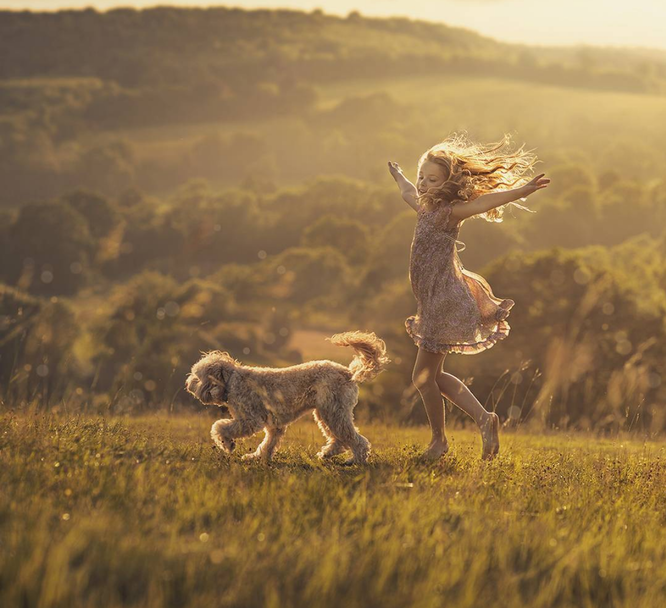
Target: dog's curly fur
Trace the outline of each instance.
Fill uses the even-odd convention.
[[[208,352],[193,366],[185,387],[205,405],[226,405],[233,418],[217,420],[212,426],[211,436],[216,445],[227,452],[234,451],[236,439],[250,436],[264,428],[265,437],[255,452],[244,457],[270,460],[287,426],[310,410],[328,442],[317,455],[321,458],[328,458],[350,449],[353,455],[348,463],[361,463],[366,461],[370,450],[370,442],[358,432],[353,420],[353,410],[358,400],[358,383],[375,378],[388,362],[385,343],[373,333],[355,331],[337,334],[328,339],[335,345],[352,347],[357,353],[348,367],[329,360],[314,361],[283,368],[254,367],[243,365],[225,352],[217,351]]]

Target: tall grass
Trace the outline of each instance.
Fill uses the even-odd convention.
[[[208,436],[209,417],[156,417],[128,420],[7,414],[0,420],[0,606],[75,606],[437,606],[662,606],[666,587],[666,548],[663,531],[666,520],[666,444],[623,439],[594,440],[584,435],[504,435],[501,458],[488,464],[480,460],[480,439],[466,430],[452,431],[452,451],[438,465],[421,464],[417,457],[428,435],[424,428],[362,426],[375,448],[369,466],[345,468],[335,464],[323,465],[313,456],[322,439],[309,421],[292,427],[274,465],[246,464],[212,449]],[[257,442],[258,436],[238,448],[241,454]]]

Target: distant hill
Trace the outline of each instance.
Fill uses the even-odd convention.
[[[159,7],[141,10],[120,8],[101,13],[91,8],[50,13],[0,11],[0,79],[64,76],[69,77],[93,76],[129,89],[151,86],[187,86],[215,88],[228,97],[261,84],[266,88],[271,84],[281,89],[314,82],[418,73],[458,72],[482,73],[573,86],[649,92],[666,92],[666,52],[586,47],[535,47],[503,43],[477,34],[469,30],[404,18],[368,18],[352,12],[346,18],[328,15],[318,10],[309,13],[291,10],[245,10],[233,8],[187,8]]]
[[[116,197],[132,185],[162,196],[192,178],[203,177],[217,185],[238,184],[261,169],[259,179],[287,185],[324,173],[376,180],[386,176],[378,157],[415,158],[443,132],[468,127],[491,140],[503,131],[525,131],[533,145],[565,148],[586,149],[592,162],[603,168],[633,163],[637,176],[661,172],[664,136],[661,127],[666,88],[666,53],[647,48],[543,47],[504,43],[461,28],[404,18],[367,18],[353,11],[346,18],[313,11],[157,7],[143,10],[120,8],[101,13],[91,8],[53,13],[0,11],[0,207],[17,207],[29,200],[58,195],[74,186],[85,186]]]

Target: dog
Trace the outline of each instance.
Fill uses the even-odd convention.
[[[234,451],[237,439],[250,436],[263,429],[266,435],[255,452],[245,455],[243,459],[258,459],[270,461],[288,426],[310,410],[327,441],[317,455],[320,459],[327,459],[351,449],[352,455],[346,464],[366,463],[371,447],[370,443],[354,426],[353,411],[358,399],[358,383],[373,379],[382,371],[388,362],[385,343],[373,333],[354,331],[337,334],[327,339],[337,346],[352,346],[356,354],[348,367],[329,360],[312,361],[284,368],[255,367],[243,365],[226,352],[217,350],[206,353],[194,364],[186,381],[186,389],[205,405],[226,406],[233,418],[217,420],[212,426],[211,437],[219,448],[229,453]]]

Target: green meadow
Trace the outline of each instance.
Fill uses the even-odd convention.
[[[663,608],[666,597],[666,53],[635,48],[506,44],[460,28],[402,18],[373,19],[352,11],[344,18],[313,11],[125,7],[49,13],[0,10],[0,148],[0,608],[218,607],[399,608]],[[429,438],[426,414],[411,378],[416,349],[403,324],[416,310],[408,274],[415,215],[402,201],[386,163],[398,161],[412,181],[422,152],[456,131],[482,143],[509,136],[513,145],[534,151],[552,184],[528,201],[535,214],[509,211],[501,224],[472,219],[461,228],[464,266],[486,278],[497,296],[515,299],[509,339],[477,357],[447,357],[446,364],[506,426],[499,459],[481,462],[481,442],[458,409],[446,410],[451,451],[436,465],[418,459]],[[215,449],[209,435],[213,414],[184,390],[185,376],[204,350],[222,349],[247,365],[284,367],[319,358],[348,363],[351,354],[325,340],[334,333],[354,329],[373,331],[386,342],[391,364],[361,391],[355,419],[374,447],[366,467],[319,462],[315,456],[324,439],[309,418],[291,427],[272,465],[240,461],[261,439],[241,441],[231,457]]]
[[[314,424],[306,420],[291,428],[273,464],[242,463],[239,457],[260,439],[246,440],[231,457],[214,450],[207,434],[213,419],[206,415],[106,419],[77,416],[4,413],[0,425],[0,605],[29,607],[210,606],[403,606],[660,607],[666,592],[666,545],[663,532],[666,521],[666,443],[623,438],[601,439],[591,435],[503,433],[501,457],[489,463],[480,460],[480,439],[468,429],[451,430],[451,452],[438,464],[422,464],[417,457],[428,436],[424,427],[361,425],[374,446],[368,466],[345,467],[337,463],[321,464],[314,455],[322,440]]]

